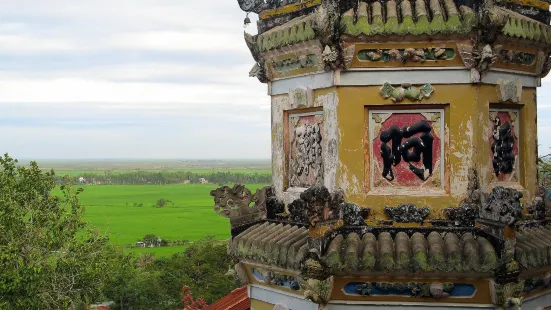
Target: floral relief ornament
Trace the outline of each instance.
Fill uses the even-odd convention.
[[[381,95],[386,99],[389,98],[395,102],[400,102],[406,98],[412,101],[419,101],[425,98],[429,98],[434,91],[434,89],[431,84],[427,83],[419,88],[409,83],[404,83],[398,87],[393,87],[389,82],[385,82],[380,90]]]

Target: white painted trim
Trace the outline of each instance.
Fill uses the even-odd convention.
[[[490,71],[482,74],[482,83],[489,84],[498,85],[500,80],[509,80],[513,81],[519,79],[522,86],[525,87],[538,87],[538,78],[535,76],[530,76],[523,74],[512,73],[504,72]]]
[[[327,73],[323,72],[325,73],[320,73],[301,76],[278,80],[270,82],[271,86],[269,90],[269,95],[276,95],[287,94],[289,91],[289,89],[293,89],[303,87],[314,89],[326,88],[330,87],[334,85],[332,72]]]
[[[398,70],[397,68],[355,69],[325,73],[319,73],[276,80],[269,83],[268,92],[272,96],[276,95],[287,94],[290,88],[304,87],[308,87],[312,89],[317,89],[326,88],[334,86],[362,86],[383,85],[386,81],[395,84],[409,83],[416,84],[471,84],[471,72],[465,68],[447,67],[445,68],[434,68],[416,69],[403,68]],[[538,78],[524,73],[507,71],[502,69],[493,69],[495,70],[484,73],[482,77],[482,82],[486,84],[497,85],[499,80],[513,80],[520,79],[521,83],[524,87],[538,87]]]
[[[276,305],[277,304],[283,305],[289,309],[312,310],[319,310],[319,306],[303,298],[299,298],[286,292],[264,287],[252,284],[254,285],[250,285],[251,291],[250,298]]]
[[[395,84],[409,83],[416,84],[424,84],[428,83],[433,84],[471,84],[471,71],[463,70],[446,69],[448,70],[429,71],[427,70],[401,70],[385,71],[381,70],[377,71],[353,71],[343,72],[341,76],[341,82],[340,86],[358,86],[383,85],[386,81]]]
[[[551,306],[551,294],[548,290],[547,292],[531,297],[524,299],[521,307],[523,309],[536,309],[534,310],[541,309]]]
[[[369,194],[374,194],[377,190],[374,186],[374,174],[376,161],[374,160],[373,143],[372,143],[375,138],[373,128],[374,126],[373,113],[379,114],[386,113],[390,114],[405,113],[411,114],[426,113],[441,113],[441,116],[439,120],[440,124],[440,173],[442,188],[437,190],[444,191],[445,177],[445,131],[445,112],[443,108],[441,109],[415,109],[393,110],[389,110],[369,109],[369,120],[368,124],[369,138],[368,142],[371,162],[370,179],[370,187]],[[401,187],[397,186],[393,188],[397,190],[403,189],[410,190],[415,187]],[[425,195],[424,191],[420,191]]]
[[[351,68],[347,69],[346,72],[351,72],[372,71],[370,72],[377,71],[431,71],[454,70],[465,70],[464,66],[450,66],[446,67],[404,67],[400,68],[394,67],[369,67],[361,68],[363,67]]]

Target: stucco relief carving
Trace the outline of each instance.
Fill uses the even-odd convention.
[[[498,92],[498,98],[500,102],[511,102],[516,103],[520,102],[522,93],[522,86],[519,78],[513,81],[507,80],[498,80],[497,88]]]
[[[323,154],[322,150],[323,130],[323,115],[319,112],[306,114],[290,115],[289,119],[290,131],[290,146],[289,173],[289,185],[292,187],[308,187],[316,185],[323,185]]]
[[[480,218],[498,222],[509,225],[515,224],[518,220],[522,218],[522,213],[523,207],[519,200],[523,197],[522,193],[514,189],[498,186],[492,190],[489,194],[478,191],[478,193],[482,207],[480,211]]]
[[[407,187],[441,188],[443,175],[443,110],[407,110],[405,111],[375,111],[371,113],[369,133],[370,131],[373,163],[372,174],[373,188],[390,186]]]
[[[490,124],[492,131],[489,139],[490,147],[490,153],[493,170],[493,181],[504,182],[518,182],[518,156],[519,152],[518,133],[518,111],[512,110],[491,110],[489,114],[490,116]]]

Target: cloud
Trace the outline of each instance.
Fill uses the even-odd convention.
[[[0,152],[7,151],[17,157],[33,158],[156,157],[199,158],[268,158],[270,154],[270,99],[266,93],[267,86],[248,76],[253,60],[243,40],[243,13],[235,1],[220,0],[200,1],[172,0],[92,0],[84,1],[62,0],[18,0],[0,2],[0,133],[2,140]],[[549,149],[551,142],[550,128],[546,125],[551,123],[551,80],[546,79],[539,91],[539,140],[542,149]],[[254,25],[256,16],[250,16]],[[255,31],[251,25],[246,31]]]

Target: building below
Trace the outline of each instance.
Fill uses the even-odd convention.
[[[247,286],[245,286],[234,290],[229,294],[223,297],[210,305],[209,305],[203,310],[251,310],[251,302],[247,292]]]

